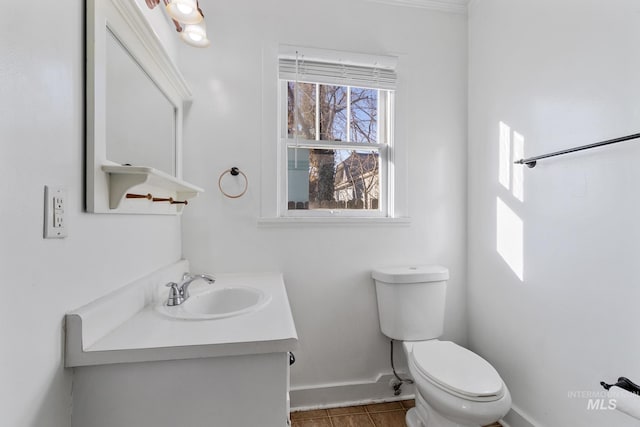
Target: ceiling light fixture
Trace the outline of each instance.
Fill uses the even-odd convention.
[[[186,24],[182,32],[181,33],[181,37],[184,42],[192,46],[197,47],[205,47],[209,46],[210,42],[207,38],[206,33],[206,25],[204,20],[197,24]]]
[[[211,44],[206,35],[206,26],[203,13],[199,6],[198,0],[163,0],[168,15],[173,22],[183,41],[193,47],[206,47]],[[150,9],[154,9],[160,2],[160,0],[144,0]]]

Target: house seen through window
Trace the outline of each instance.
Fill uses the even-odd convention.
[[[288,61],[280,59],[281,97],[281,137],[284,172],[286,176],[286,200],[282,200],[285,215],[292,216],[343,214],[349,216],[387,216],[390,197],[388,186],[389,161],[392,144],[393,90],[388,87],[395,82],[395,75],[391,72],[381,75],[380,70],[373,67],[347,66],[340,64]]]

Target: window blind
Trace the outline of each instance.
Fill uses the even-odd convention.
[[[283,80],[307,82],[378,89],[395,90],[397,78],[395,70],[386,68],[371,66],[362,66],[340,63],[324,62],[301,59],[279,58],[279,78]]]

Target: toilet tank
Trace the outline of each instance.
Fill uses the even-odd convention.
[[[423,265],[425,266],[393,267],[376,269],[372,273],[376,288],[380,327],[383,334],[393,339],[405,341],[413,341],[433,339],[442,335],[443,329],[446,294],[446,284],[449,277],[449,272],[447,268],[439,265]]]

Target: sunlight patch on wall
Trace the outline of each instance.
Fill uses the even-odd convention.
[[[513,161],[524,158],[524,137],[518,133],[514,131],[513,142],[513,156],[510,163],[513,167],[513,185],[512,192],[513,196],[521,202],[524,202],[524,169],[523,165],[517,165],[513,164]]]
[[[523,280],[524,261],[523,254],[523,222],[518,215],[516,215],[498,196],[497,200],[496,213],[497,224],[496,225],[497,251],[522,282]]]
[[[496,239],[497,251],[521,281],[523,281],[524,263],[524,228],[522,219],[513,211],[524,203],[524,165],[515,165],[514,161],[524,157],[524,136],[512,130],[510,126],[500,120],[499,127],[498,154],[499,158],[498,173],[498,181],[507,191],[500,190],[502,196],[497,196],[496,217]]]

